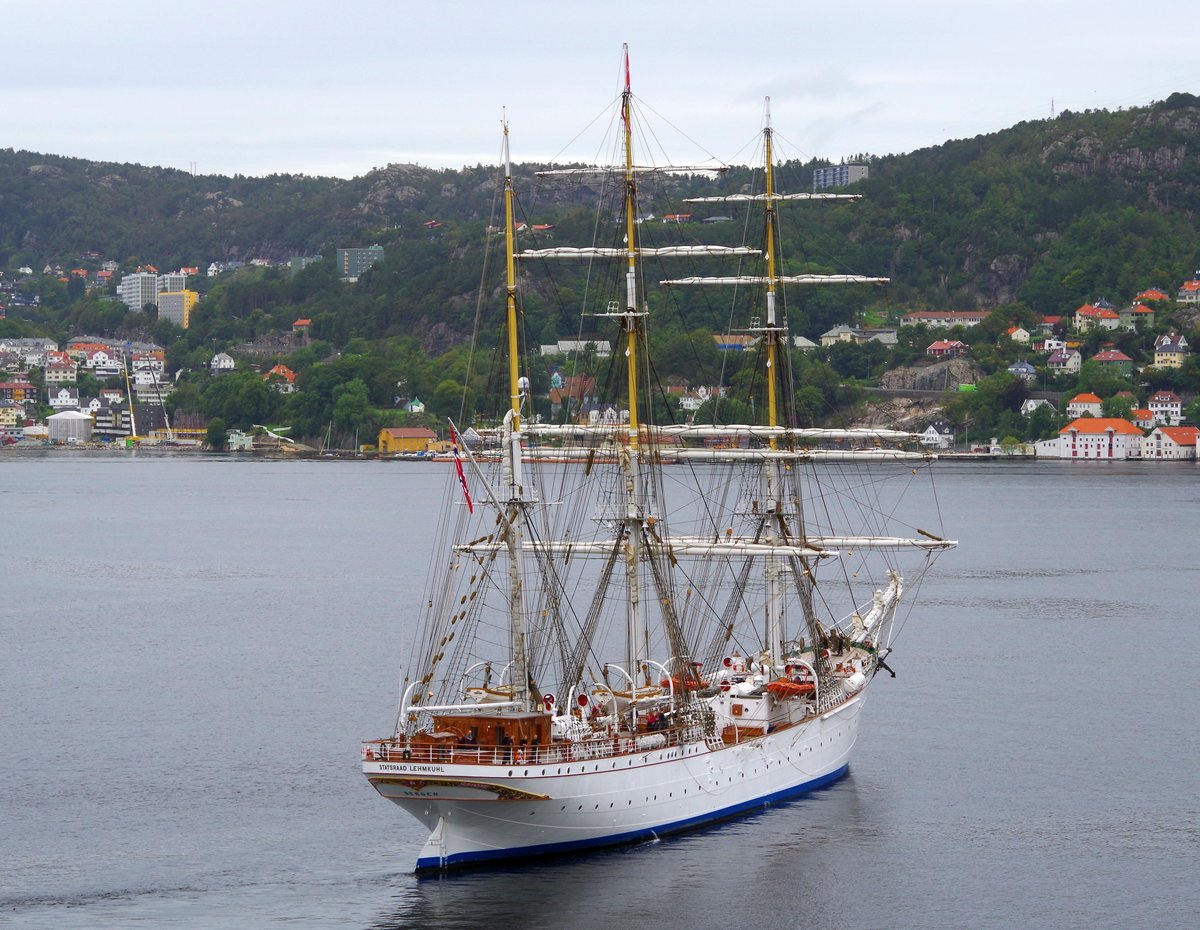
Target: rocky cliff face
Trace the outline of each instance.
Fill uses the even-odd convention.
[[[982,370],[969,359],[956,358],[937,362],[927,366],[894,369],[885,373],[881,381],[881,387],[890,390],[906,390],[937,391],[954,390],[961,384],[975,384],[983,375]]]

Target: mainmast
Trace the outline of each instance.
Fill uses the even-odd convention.
[[[503,469],[508,498],[505,504],[505,535],[509,572],[509,620],[512,662],[510,680],[513,699],[523,711],[529,709],[530,681],[528,657],[526,647],[522,560],[525,513],[520,422],[520,387],[515,252],[514,198],[507,120],[503,122],[504,202],[505,224],[506,312],[510,401],[510,410],[505,414]]]
[[[638,407],[638,342],[643,329],[644,312],[640,311],[637,284],[638,241],[637,236],[637,185],[633,162],[632,97],[628,44],[623,46],[625,82],[622,97],[622,117],[625,160],[624,167],[626,262],[625,306],[621,318],[625,339],[629,415],[628,444],[621,457],[625,480],[625,508],[624,525],[628,595],[629,674],[633,677],[632,689],[636,689],[638,668],[646,658],[646,617],[641,595],[641,564],[643,553],[644,494],[639,444],[640,434]]]

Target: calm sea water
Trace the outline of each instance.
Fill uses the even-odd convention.
[[[1073,463],[946,465],[939,472],[942,518],[963,546],[941,559],[889,661],[900,677],[875,682],[850,775],[828,790],[748,819],[682,838],[537,866],[417,881],[410,872],[424,832],[375,794],[357,771],[358,740],[390,732],[408,625],[405,605],[419,595],[429,556],[423,540],[444,476],[437,465],[363,462],[265,462],[222,458],[161,458],[140,453],[0,455],[0,925],[28,928],[158,927],[173,928],[590,928],[616,925],[892,928],[1183,927],[1200,911],[1200,792],[1195,733],[1200,701],[1197,535],[1200,471],[1195,465]]]

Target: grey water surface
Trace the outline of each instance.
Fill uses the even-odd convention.
[[[0,454],[0,925],[24,928],[410,928],[678,926],[897,928],[1185,927],[1200,913],[1200,754],[1197,750],[1200,467],[1186,463],[945,463],[938,471],[940,518],[962,547],[941,557],[888,660],[898,677],[875,680],[849,775],[828,789],[749,818],[671,840],[542,864],[418,881],[410,872],[424,832],[374,793],[358,771],[358,740],[391,732],[398,677],[430,558],[427,531],[436,517],[445,465],[395,462],[249,461],[227,456],[157,456],[139,453]]]

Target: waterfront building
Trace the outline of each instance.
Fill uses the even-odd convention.
[[[1141,458],[1143,432],[1129,421],[1117,418],[1083,417],[1073,421],[1061,430],[1057,438],[1038,442],[1035,448],[1037,456],[1076,459],[1120,460]]]
[[[1197,456],[1197,442],[1200,435],[1200,428],[1193,426],[1161,426],[1155,428],[1143,441],[1143,458],[1154,459],[1195,460]]]
[[[431,429],[424,427],[411,427],[409,428],[385,428],[380,431],[377,442],[378,450],[381,455],[386,455],[400,453],[412,453],[429,451],[432,444],[437,441],[437,436]]]

